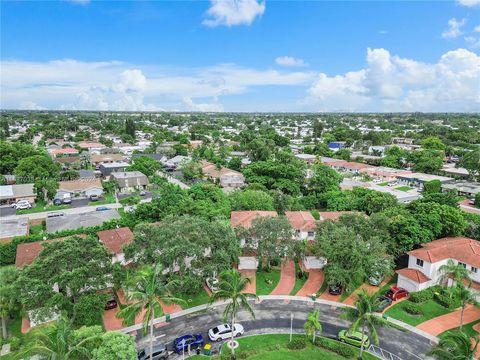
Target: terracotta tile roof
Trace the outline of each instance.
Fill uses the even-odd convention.
[[[122,161],[126,158],[121,154],[92,154],[90,157],[90,161],[94,163],[103,162],[109,162]]]
[[[252,226],[252,222],[256,217],[260,216],[267,217],[267,216],[276,217],[278,213],[275,211],[231,211],[231,226],[234,227],[242,226],[247,229]]]
[[[223,167],[219,169],[218,170],[216,165],[203,160],[202,159],[199,163],[201,167],[202,171],[203,174],[208,177],[215,179],[219,179],[222,175],[231,174],[235,174],[243,177],[243,174],[237,171],[233,170]]]
[[[449,238],[443,238],[421,245],[424,247],[407,252],[410,255],[428,262],[433,263],[447,259],[453,259],[475,267],[480,268],[480,242],[466,237],[453,237]]]
[[[100,179],[94,178],[90,178],[88,179],[84,179],[65,181],[60,181],[59,184],[59,190],[70,191],[83,191],[94,188],[98,188],[103,189],[103,187]]]
[[[316,228],[316,221],[310,212],[306,211],[286,211],[285,214],[290,224],[294,229],[304,231],[314,231]]]
[[[420,271],[416,269],[407,268],[403,268],[405,269],[396,270],[396,273],[414,281],[419,284],[427,282],[431,280],[430,278],[429,278]]]
[[[73,148],[57,148],[55,149],[51,149],[48,151],[52,154],[56,154],[54,155],[61,154],[78,154],[78,150],[77,150]]]
[[[354,214],[358,212],[352,211],[333,211],[331,212],[319,212],[321,221],[326,220],[331,220],[335,221],[339,220],[342,215],[347,214]]]
[[[99,239],[103,242],[105,246],[109,251],[113,253],[118,254],[123,252],[122,247],[129,243],[133,240],[134,236],[131,230],[127,226],[122,228],[114,229],[110,230],[106,230],[97,232]]]
[[[103,148],[107,147],[105,145],[98,142],[89,142],[83,141],[76,144],[81,148],[86,148],[84,149],[93,148]]]
[[[53,239],[49,240],[27,243],[22,243],[17,245],[15,266],[18,268],[22,268],[27,265],[29,265],[34,262],[34,261],[38,256],[43,248],[43,243],[49,243],[55,241],[61,241],[69,237],[61,237]],[[84,238],[87,236],[84,234],[80,234],[78,235],[74,235]]]

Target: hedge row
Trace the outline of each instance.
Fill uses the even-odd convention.
[[[97,226],[86,228],[80,228],[72,230],[65,230],[54,233],[42,234],[38,234],[16,237],[12,239],[12,241],[5,243],[0,243],[0,266],[3,266],[15,264],[17,245],[23,243],[29,243],[44,240],[44,238],[51,239],[81,234],[94,235],[99,231],[112,229],[118,226],[121,227],[127,226],[132,228],[136,225],[130,218],[122,218],[120,219],[114,219]]]
[[[356,350],[353,348],[337,341],[321,337],[315,338],[315,345],[317,346],[336,353],[339,355],[348,359],[356,357]]]

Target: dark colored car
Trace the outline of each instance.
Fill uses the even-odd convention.
[[[105,310],[108,310],[115,309],[117,306],[118,305],[116,300],[114,296],[110,296],[112,297],[109,297],[105,305]]]
[[[96,208],[96,211],[106,211],[111,210],[111,208],[104,206],[100,206]]]
[[[204,341],[202,335],[200,334],[192,335],[188,334],[190,335],[184,335],[175,339],[173,344],[175,352],[180,353],[183,351],[187,351],[190,347],[190,350],[198,348],[200,348],[204,345]]]
[[[386,309],[386,308],[392,304],[392,299],[391,299],[384,295],[381,295],[379,299],[379,305],[376,310],[377,312],[381,312]]]
[[[165,360],[167,359],[169,355],[167,349],[165,345],[158,344],[153,346],[152,356],[153,360]],[[146,347],[146,348],[138,352],[138,360],[146,360],[150,359],[150,347]]]
[[[408,296],[409,294],[410,293],[406,290],[405,289],[394,286],[392,286],[391,289],[386,292],[385,295],[387,297],[393,301],[395,301]]]
[[[330,284],[328,288],[328,292],[332,295],[338,295],[342,294],[343,288],[341,284],[340,283],[336,283],[334,284]]]

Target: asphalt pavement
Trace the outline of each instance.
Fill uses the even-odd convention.
[[[303,326],[309,313],[313,311],[313,303],[307,303],[303,301],[296,301],[272,300],[268,299],[253,305],[256,317],[254,320],[246,311],[240,311],[237,316],[237,321],[245,327],[245,335],[264,333],[282,333],[289,332],[291,323],[291,314],[293,314],[293,333],[304,333]],[[168,351],[173,349],[173,340],[177,337],[187,334],[202,334],[206,342],[209,342],[207,333],[209,329],[223,323],[223,305],[201,312],[174,319],[166,325],[160,327],[154,331],[154,335],[157,339],[156,343],[167,344]],[[429,340],[417,334],[408,331],[404,331],[391,327],[380,327],[378,331],[381,348],[388,351],[404,360],[415,360],[424,359],[426,353],[432,346]],[[320,319],[323,329],[321,335],[328,337],[335,338],[339,331],[348,327],[350,322],[342,318],[343,309],[323,304],[315,304],[320,310]],[[148,346],[148,337],[142,337],[142,331],[137,332],[137,343],[140,349]]]

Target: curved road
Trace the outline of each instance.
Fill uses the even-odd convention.
[[[258,304],[252,304],[257,318],[253,320],[247,312],[241,311],[237,316],[237,321],[245,327],[245,335],[278,332],[290,332],[290,317],[292,312],[294,317],[293,328],[295,333],[304,333],[303,326],[308,314],[314,309],[313,302],[309,302],[294,300],[287,301],[283,300],[264,299]],[[208,342],[207,330],[223,322],[223,312],[224,306],[219,306],[208,310],[176,318],[169,323],[156,329],[154,333],[158,343],[167,344],[168,349],[172,350],[172,343],[175,338],[184,334],[201,333]],[[378,331],[380,339],[380,347],[396,355],[405,360],[417,360],[426,358],[425,353],[433,346],[428,339],[408,331],[403,331],[390,327],[380,327]],[[340,329],[349,327],[350,322],[341,318],[343,311],[341,307],[333,307],[329,305],[316,303],[315,306],[320,309],[323,330],[322,335],[328,337],[335,337]],[[137,333],[137,344],[141,347],[147,346],[149,339],[142,336],[142,332],[140,329]]]

